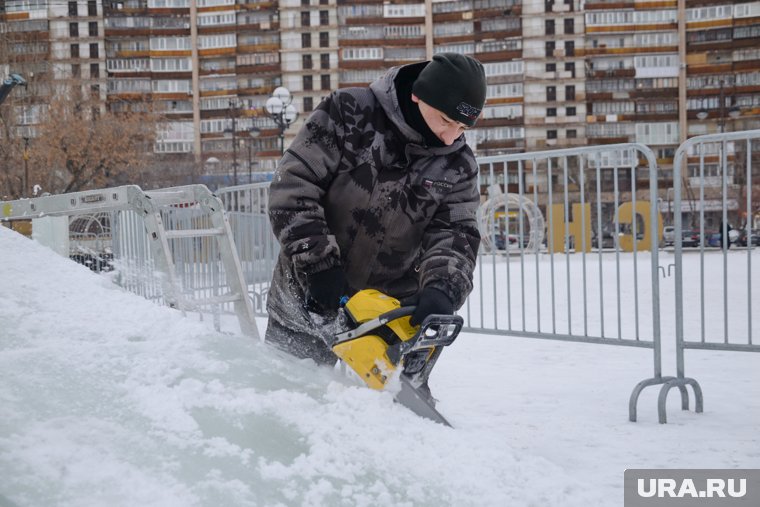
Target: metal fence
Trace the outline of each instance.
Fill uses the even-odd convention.
[[[217,196],[222,200],[232,229],[244,274],[252,298],[255,312],[260,315],[266,315],[266,300],[274,268],[280,249],[279,244],[272,232],[268,214],[269,182],[258,183],[225,188],[217,191]]]
[[[657,175],[654,155],[646,146],[625,144],[480,158],[482,188],[488,187],[492,195],[479,210],[483,246],[475,275],[475,288],[460,312],[469,331],[648,348],[653,350],[653,375],[636,386],[630,398],[630,418],[635,421],[638,395],[646,386],[664,383],[673,377],[662,377],[660,348],[658,239],[661,227],[657,202]],[[257,313],[263,314],[272,271],[279,249],[267,220],[268,183],[223,188],[217,192],[226,208]],[[640,179],[647,185],[636,186]]]
[[[641,144],[608,145],[480,158],[480,184],[489,194],[477,213],[483,240],[474,278],[474,289],[460,311],[468,331],[652,349],[653,375],[635,386],[629,398],[629,419],[635,422],[639,396],[647,386],[661,385],[658,407],[660,422],[666,422],[665,403],[669,389],[679,388],[683,410],[689,407],[688,385],[695,391],[696,411],[702,411],[703,403],[700,384],[684,375],[684,349],[760,351],[753,311],[753,288],[758,286],[760,275],[751,267],[759,258],[760,197],[752,196],[752,185],[759,186],[760,131],[696,137],[683,144],[676,153],[674,181],[689,183],[666,189],[667,207],[664,211],[654,154]],[[204,233],[216,228],[208,213],[214,199],[169,191],[146,193],[155,201],[150,207],[136,200],[136,209],[105,210],[99,217],[98,250],[108,250],[120,284],[150,299],[166,300],[166,279],[155,274],[156,251],[145,228],[145,209],[155,209],[169,238],[166,247],[184,301],[202,300],[204,305],[185,308],[213,314],[217,324],[221,312],[233,312],[236,306],[223,292],[230,284],[218,245]],[[279,249],[268,220],[268,182],[224,188],[217,192],[234,244],[242,279],[257,315],[266,315],[266,299]],[[675,324],[677,377],[662,376],[662,305],[659,275],[668,276],[675,267]],[[712,247],[714,223],[724,239],[728,236],[729,218],[744,209],[748,218],[740,225],[747,249]],[[673,265],[660,266],[662,211],[674,219]],[[705,271],[705,258],[722,255],[722,275]],[[78,222],[79,246],[91,241],[92,222]],[[685,248],[692,233],[698,236],[697,247]],[[73,194],[58,196],[64,204]],[[82,192],[82,202],[93,197]],[[736,194],[741,205],[735,210]]]
[[[753,261],[760,262],[760,230],[760,203],[753,193],[753,186],[760,182],[760,130],[700,136],[689,139],[679,147],[674,160],[674,181],[683,183],[674,185],[676,354],[677,377],[662,386],[659,398],[660,422],[666,422],[665,403],[670,388],[692,386],[698,413],[702,410],[703,400],[701,388],[697,380],[685,376],[685,349],[691,349],[760,352],[760,342],[756,320],[760,314],[753,289],[760,286],[760,274],[753,267]],[[721,256],[721,272],[705,272],[705,258]],[[684,308],[699,308],[698,317],[691,313],[687,314]],[[698,244],[687,252],[683,245],[688,242]],[[732,237],[731,221],[739,232]]]
[[[640,382],[633,390],[629,403],[629,418],[635,422],[638,398],[644,387],[665,383],[673,377],[662,377],[661,354],[658,241],[662,225],[658,207],[657,170],[655,158],[650,148],[637,143],[527,153],[481,158],[481,184],[495,190],[480,208],[479,220],[484,241],[475,276],[475,288],[461,311],[467,328],[476,332],[649,348],[653,349],[653,376]],[[506,199],[500,188],[509,189],[513,199]]]

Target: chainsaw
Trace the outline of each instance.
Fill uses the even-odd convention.
[[[435,400],[430,396],[426,381],[443,348],[453,342],[461,330],[463,323],[462,317],[455,315],[430,315],[418,326],[412,326],[409,322],[416,306],[402,306],[400,301],[372,288],[358,292],[344,303],[339,314],[339,328],[345,330],[335,335],[335,340],[331,345],[332,351],[372,389],[384,390],[397,372],[401,388],[395,395],[395,400],[421,416],[446,425],[451,426],[435,408]]]

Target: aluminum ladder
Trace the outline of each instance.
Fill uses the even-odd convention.
[[[157,269],[162,275],[160,281],[164,300],[167,305],[185,312],[209,305],[232,304],[242,332],[257,339],[259,335],[255,321],[252,304],[229,222],[222,203],[205,185],[190,185],[145,192],[136,184],[118,187],[0,202],[0,221],[34,219],[49,216],[72,216],[91,213],[118,211],[132,211],[142,218],[147,236],[150,253]],[[184,238],[209,238],[215,240],[226,281],[226,293],[206,298],[189,298],[184,294],[172,254],[171,241]],[[205,228],[166,229],[161,210],[174,208],[191,207],[202,210],[211,227]]]

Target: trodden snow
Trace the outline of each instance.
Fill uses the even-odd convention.
[[[11,231],[0,226],[0,282],[4,301],[0,305],[0,505],[7,506],[538,506],[620,506],[623,502],[623,473],[626,468],[760,468],[760,385],[757,353],[687,351],[687,375],[699,379],[705,394],[705,413],[681,411],[677,390],[669,398],[669,424],[657,423],[656,388],[645,390],[639,403],[639,422],[628,422],[628,398],[635,384],[652,375],[652,351],[647,349],[464,333],[440,358],[430,382],[439,407],[456,428],[450,429],[419,418],[394,402],[390,393],[372,391],[339,371],[295,359],[239,334],[216,332],[209,323],[154,304],[115,286],[108,275],[96,274]],[[665,329],[663,373],[674,374],[672,333]],[[673,313],[672,289],[663,282],[663,314]],[[746,307],[746,295],[738,291],[729,304]],[[708,269],[719,269],[722,256],[707,256]]]

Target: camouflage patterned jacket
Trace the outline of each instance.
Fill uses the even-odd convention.
[[[365,288],[374,288],[398,298],[414,295],[422,287],[430,286],[447,293],[458,309],[472,289],[472,276],[480,240],[476,219],[476,211],[480,201],[475,157],[462,136],[450,146],[430,148],[423,146],[423,137],[404,122],[393,81],[399,69],[395,68],[366,88],[349,88],[335,91],[317,107],[284,155],[271,184],[269,210],[273,230],[282,246],[267,303],[269,315],[290,329],[315,334],[314,326],[304,308],[306,275],[338,265],[343,267],[352,293]]]

